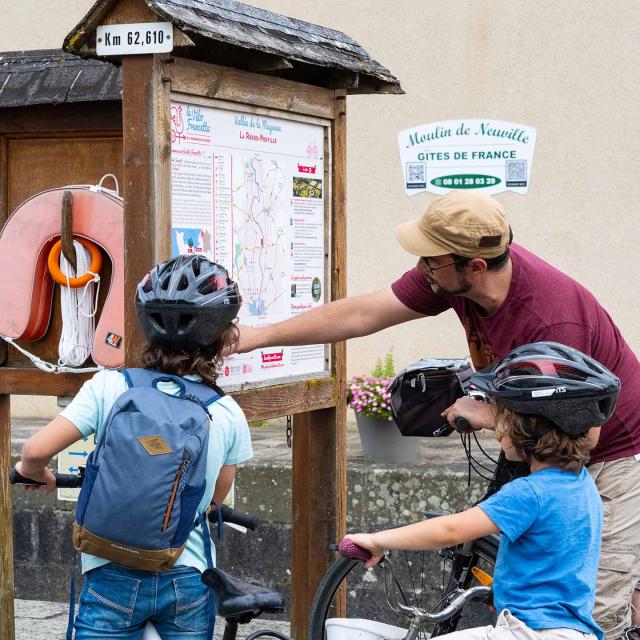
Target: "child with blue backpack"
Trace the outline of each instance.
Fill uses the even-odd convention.
[[[601,364],[575,349],[554,342],[539,342],[518,347],[493,366],[474,374],[468,383],[493,400],[493,428],[508,460],[525,460],[530,468],[530,475],[510,481],[496,493],[466,511],[376,533],[349,534],[348,539],[372,553],[365,566],[371,567],[381,560],[385,549],[419,550],[444,548],[493,534],[502,533],[494,575],[493,590],[494,602],[499,615],[495,625],[462,630],[440,637],[450,640],[596,640],[605,637],[592,615],[600,550],[603,506],[594,482],[586,468],[590,450],[598,439],[600,427],[613,412],[620,387],[620,381]],[[469,411],[465,416],[474,427],[474,402],[469,402]],[[453,423],[455,418],[449,409],[444,414]]]
[[[53,421],[27,441],[16,469],[21,475],[45,484],[47,492],[55,489],[55,477],[47,466],[51,458],[75,441],[95,434],[96,449],[88,459],[74,525],[74,546],[82,552],[83,587],[75,627],[77,640],[105,638],[140,639],[149,620],[164,640],[187,637],[204,640],[213,633],[215,596],[200,580],[201,575],[214,561],[206,516],[210,503],[221,503],[231,489],[237,465],[253,456],[248,425],[240,406],[216,386],[224,346],[238,334],[234,322],[242,302],[238,289],[224,268],[199,256],[180,256],[154,267],[138,286],[135,304],[138,320],[148,342],[142,356],[143,369],[103,370],[85,383],[76,397]]]

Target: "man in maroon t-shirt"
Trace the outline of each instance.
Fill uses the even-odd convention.
[[[620,378],[622,386],[614,416],[600,429],[590,430],[594,447],[589,467],[601,494],[605,507],[601,563],[594,616],[609,640],[619,637],[631,620],[630,598],[640,577],[640,412],[635,407],[640,394],[640,363],[605,310],[588,290],[561,272],[518,245],[511,245],[511,232],[501,205],[493,198],[475,193],[454,192],[433,201],[422,218],[398,226],[398,242],[410,253],[420,257],[418,265],[383,290],[332,302],[286,321],[262,328],[240,327],[239,353],[268,346],[334,342],[364,335],[417,318],[436,315],[450,308],[458,315],[466,334],[475,369],[486,367],[517,346],[536,341],[554,341],[572,346],[600,361]],[[448,410],[447,417],[453,425],[455,418],[463,415],[477,427],[491,428],[493,414],[489,407],[479,413],[479,404],[465,397]],[[635,591],[634,600],[640,605],[640,591]]]

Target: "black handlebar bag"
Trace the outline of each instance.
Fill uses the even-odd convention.
[[[422,359],[400,372],[390,384],[388,390],[391,395],[391,411],[396,424],[403,436],[413,436],[432,437],[440,435],[449,435],[450,431],[442,428],[447,424],[441,413],[458,399],[464,395],[462,384],[472,375],[473,369],[469,359]]]

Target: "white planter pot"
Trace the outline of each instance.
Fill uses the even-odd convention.
[[[365,457],[379,462],[413,462],[417,459],[418,443],[418,438],[402,436],[394,422],[382,420],[356,412],[356,421]]]

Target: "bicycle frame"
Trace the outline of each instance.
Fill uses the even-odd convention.
[[[383,563],[385,591],[388,606],[395,612],[411,619],[409,628],[404,640],[416,640],[424,623],[440,623],[449,620],[466,606],[469,602],[485,600],[491,595],[491,588],[487,586],[475,586],[465,590],[458,588],[449,594],[452,597],[446,607],[435,613],[431,613],[424,609],[418,607],[401,604],[398,598],[397,582],[391,559],[386,554]]]

